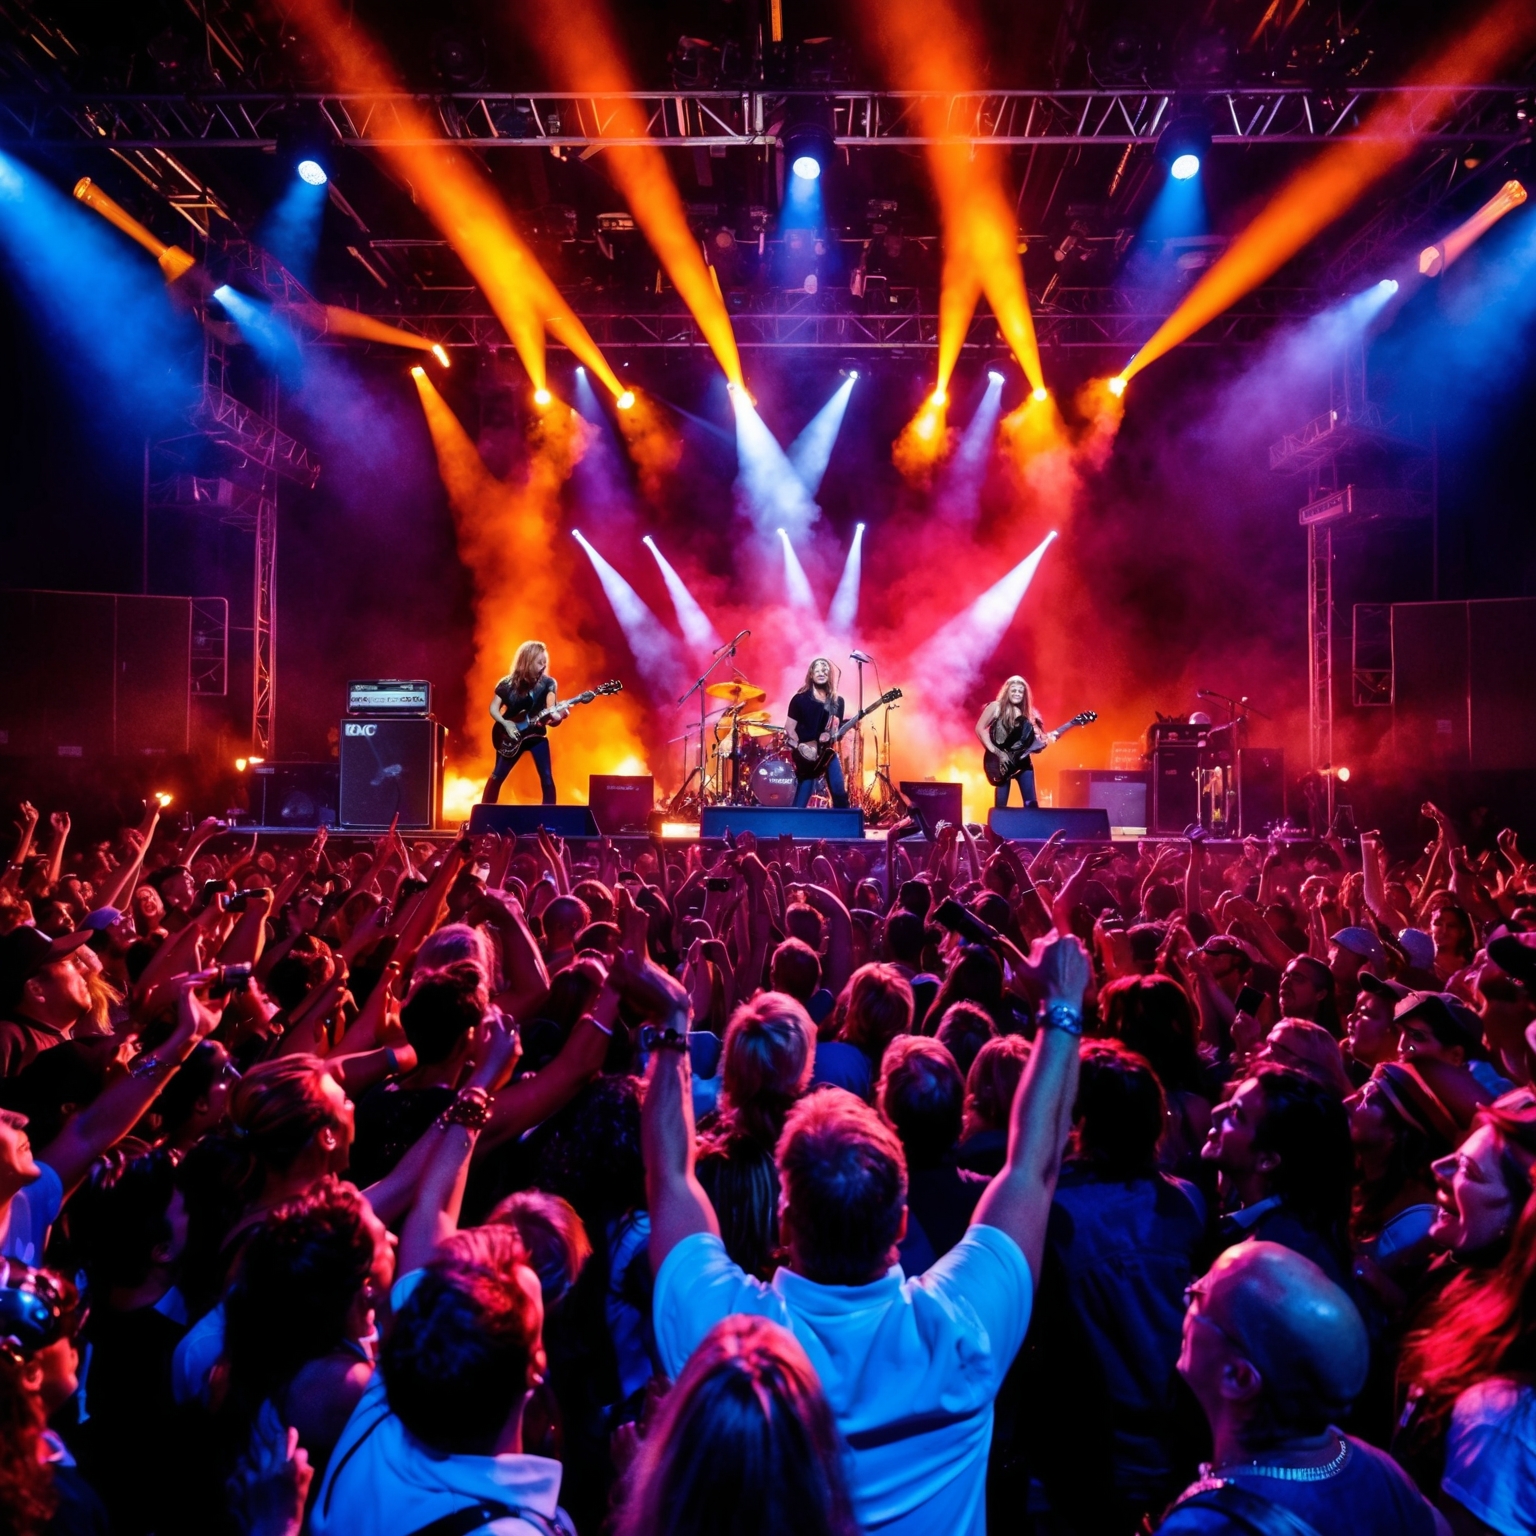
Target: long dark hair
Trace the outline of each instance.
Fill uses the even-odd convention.
[[[768,1536],[855,1536],[858,1530],[844,1468],[844,1447],[819,1382],[801,1346],[788,1331],[765,1319],[735,1316],[721,1321],[706,1335],[668,1397],[632,1468],[629,1496],[619,1526],[620,1536],[712,1536],[721,1531],[756,1531]]]
[[[9,1536],[35,1536],[47,1527],[59,1503],[53,1487],[51,1468],[40,1457],[40,1442],[45,1426],[41,1403],[24,1385],[21,1366],[6,1352],[0,1352],[0,1528]]]

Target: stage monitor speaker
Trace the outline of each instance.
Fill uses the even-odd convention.
[[[717,805],[704,808],[701,820],[701,837],[721,838],[727,833],[751,832],[760,840],[769,840],[785,834],[804,839],[852,840],[864,838],[863,812],[855,808],[778,808],[747,806]]]
[[[445,729],[432,718],[386,717],[363,718],[349,717],[340,722],[339,823],[344,827],[366,828],[387,827],[398,813],[400,828],[433,829],[440,820]]]
[[[1143,833],[1151,826],[1148,816],[1151,775],[1145,771],[1104,769],[1062,769],[1058,781],[1058,800],[1063,807],[1103,809],[1107,814],[1111,828],[1131,830]]]
[[[337,820],[339,768],[335,762],[267,762],[250,768],[250,811],[261,827],[291,827],[297,830],[334,826]]]
[[[989,814],[988,825],[995,835],[1010,841],[1045,841],[1059,830],[1069,842],[1109,842],[1110,825],[1107,813],[1103,809],[1080,808],[1042,808],[993,808]]]
[[[655,806],[654,778],[650,775],[594,775],[589,775],[589,802],[599,833],[610,836],[625,833],[647,833],[648,819]]]
[[[1286,788],[1283,748],[1241,747],[1238,751],[1239,832],[1241,836],[1263,836],[1271,827],[1284,821],[1286,816]]]
[[[1181,835],[1187,827],[1199,821],[1199,787],[1197,773],[1199,750],[1194,744],[1181,743],[1172,745],[1159,745],[1153,756],[1152,782],[1153,796],[1151,830],[1158,835]]]
[[[963,820],[963,787],[961,783],[926,781],[900,781],[900,793],[910,802],[913,816],[925,837],[930,841],[936,840],[938,823],[946,822],[958,829]]]
[[[470,834],[495,833],[505,835],[532,836],[543,830],[565,839],[598,836],[599,829],[591,808],[586,806],[477,804],[471,809]]]

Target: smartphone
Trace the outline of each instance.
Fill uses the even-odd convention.
[[[1255,1017],[1263,1002],[1265,994],[1260,988],[1251,984],[1246,984],[1240,990],[1234,1002],[1235,1010]]]
[[[955,933],[968,942],[982,944],[992,944],[1000,937],[997,931],[952,898],[946,898],[932,913],[933,920],[943,927]]]
[[[230,964],[217,967],[217,974],[207,989],[211,999],[246,990],[249,986],[253,972],[253,966],[249,964]]]
[[[705,888],[710,891],[721,892],[727,892],[733,888],[734,882],[730,877],[722,876],[707,876],[704,882]]]

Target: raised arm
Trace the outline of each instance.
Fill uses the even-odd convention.
[[[851,976],[853,951],[852,920],[847,907],[834,891],[824,886],[809,883],[804,889],[810,906],[821,913],[827,924],[828,940],[824,971],[824,983],[835,996],[839,995]]]
[[[132,850],[133,856],[125,859],[101,887],[96,896],[96,907],[119,907],[125,892],[131,896],[157,826],[159,815],[158,802],[146,802],[146,813],[139,827],[125,829],[123,836]]]
[[[52,835],[48,857],[47,881],[50,887],[55,886],[61,877],[65,849],[71,828],[71,820],[68,811],[56,811],[50,815],[50,824]]]
[[[1077,1085],[1083,997],[1090,975],[1090,961],[1079,940],[1069,934],[1046,947],[1041,970],[1045,991],[1044,1017],[1011,1109],[1008,1156],[1002,1169],[983,1193],[973,1214],[972,1222],[997,1227],[1019,1244],[1038,1286],[1048,1218],[1070,1123]]]

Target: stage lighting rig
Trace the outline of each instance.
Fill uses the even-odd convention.
[[[303,104],[294,104],[285,109],[276,136],[276,152],[279,164],[308,186],[319,189],[327,186],[330,178],[330,159],[333,148],[333,139],[317,109],[311,111]]]
[[[806,99],[794,98],[782,131],[781,144],[791,172],[804,181],[817,181],[831,164],[835,148],[832,127],[832,110],[830,102],[824,99]]]
[[[1211,130],[1209,119],[1202,113],[1185,113],[1173,119],[1163,131],[1158,140],[1157,158],[1166,165],[1173,180],[1188,181],[1197,175],[1210,150]]]
[[[470,89],[485,84],[488,71],[488,53],[485,37],[458,25],[440,28],[433,36],[430,49],[431,67],[438,80],[455,89]]]

